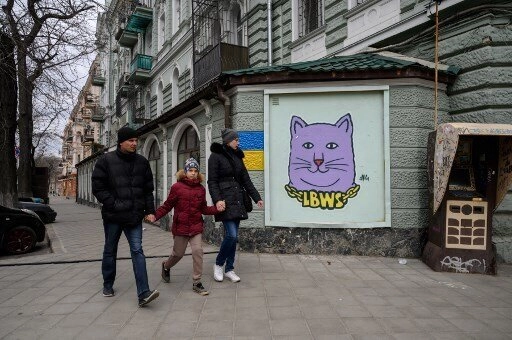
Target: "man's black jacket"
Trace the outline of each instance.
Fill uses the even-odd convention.
[[[136,153],[124,154],[119,149],[107,153],[100,157],[96,163],[92,176],[92,192],[99,202],[103,204],[102,209],[102,217],[105,222],[110,222],[122,224],[124,226],[130,226],[140,224],[144,216],[155,213],[153,191],[154,189],[152,172],[148,160],[144,157]]]

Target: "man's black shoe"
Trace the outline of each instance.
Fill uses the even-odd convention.
[[[110,288],[104,287],[103,290],[103,296],[106,297],[111,297],[115,295],[115,293],[113,289],[114,288]]]
[[[154,291],[149,291],[144,294],[143,293],[143,297],[139,298],[139,307],[142,307],[146,305],[155,299],[159,296],[159,292],[156,290],[152,290]]]

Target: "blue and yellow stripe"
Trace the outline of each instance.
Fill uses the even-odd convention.
[[[240,141],[239,147],[244,151],[245,156],[244,161],[245,165],[248,170],[264,170],[264,135],[263,131],[238,131],[239,135]]]

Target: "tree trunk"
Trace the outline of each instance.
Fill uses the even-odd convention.
[[[16,118],[17,93],[16,70],[14,55],[14,45],[10,38],[0,31],[0,63],[0,158],[2,161],[0,168],[0,205],[11,207],[17,206],[16,169],[15,146]]]
[[[32,141],[33,133],[32,106],[33,86],[32,82],[28,79],[27,68],[27,51],[18,47],[18,66],[19,102],[18,106],[19,114],[18,125],[20,145],[20,152],[18,172],[18,193],[19,197],[32,197],[32,176],[34,165],[34,149]]]

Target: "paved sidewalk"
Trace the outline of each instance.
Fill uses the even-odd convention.
[[[236,284],[226,281],[220,283],[213,281],[212,272],[216,247],[205,246],[205,258],[203,283],[211,293],[203,298],[192,291],[192,261],[188,255],[171,271],[171,283],[163,283],[160,278],[160,263],[170,250],[171,242],[170,234],[154,226],[145,225],[144,242],[151,288],[157,288],[161,293],[160,297],[145,308],[138,308],[132,267],[130,259],[118,260],[118,272],[115,285],[116,297],[108,298],[102,297],[101,258],[103,243],[103,231],[99,209],[74,204],[72,200],[55,198],[51,203],[58,212],[57,220],[49,228],[54,253],[20,257],[0,258],[0,339],[204,339],[209,338],[234,339],[512,339],[512,265],[498,265],[499,276],[435,273],[418,259],[409,259],[406,265],[398,264],[397,259],[347,256],[317,256],[238,253],[236,269],[243,281]],[[122,259],[130,256],[127,243],[123,236],[118,255]]]

